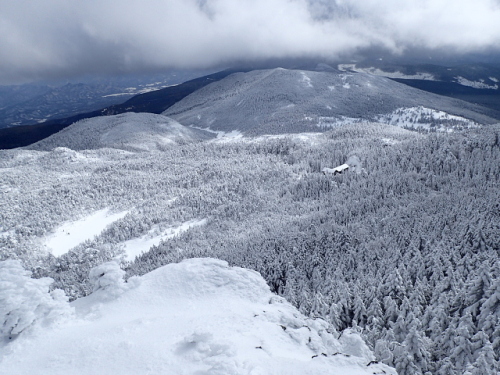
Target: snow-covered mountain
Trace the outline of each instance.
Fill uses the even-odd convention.
[[[47,375],[80,367],[84,373],[100,373],[96,366],[122,373],[140,367],[157,374],[170,365],[176,373],[231,374],[304,373],[333,373],[345,362],[344,375],[354,371],[391,372],[367,361],[373,357],[346,350],[345,339],[354,339],[352,347],[368,353],[353,332],[359,332],[377,360],[396,369],[400,375],[470,373],[474,375],[497,375],[500,358],[500,279],[498,206],[493,203],[500,201],[500,124],[481,126],[493,122],[480,107],[415,90],[388,79],[364,73],[346,73],[322,65],[315,71],[278,69],[230,75],[217,83],[208,76],[181,88],[139,98],[136,104],[163,108],[178,103],[163,115],[122,113],[79,122],[28,149],[0,150],[0,261],[0,274],[16,282],[0,282],[0,332],[19,336],[0,350],[0,373],[33,373],[35,368],[48,368]],[[162,268],[192,258],[213,258],[259,272],[273,292],[287,299],[301,314],[274,295],[254,291],[265,287],[252,272],[237,270],[238,274],[257,282],[241,295],[240,281],[224,263],[209,261],[190,261]],[[69,312],[62,292],[45,293],[51,281],[73,301],[75,316],[54,326],[54,319]],[[416,132],[401,127],[460,131],[446,133]],[[31,333],[24,329],[41,313],[43,317]],[[14,258],[34,275],[29,279],[20,266],[10,267]],[[318,316],[333,327],[328,333]],[[128,284],[118,282],[125,270]],[[254,337],[262,342],[247,346]]]
[[[97,117],[80,121],[45,139],[31,146],[30,149],[43,150],[50,150],[56,147],[64,147],[76,150],[106,148],[118,148],[126,150],[148,151],[163,148],[173,144],[192,142],[210,139],[215,136],[208,132],[184,126],[166,116],[147,113],[126,113],[118,115],[103,117]]]
[[[375,363],[373,354],[357,333],[348,330],[341,335],[323,320],[307,318],[282,298],[274,295],[260,275],[253,271],[228,266],[226,262],[210,259],[192,259],[181,263],[165,266],[141,277],[130,278],[126,284],[121,279],[122,272],[117,263],[106,263],[93,270],[95,293],[72,303],[73,313],[49,325],[36,321],[6,347],[0,343],[0,374],[33,375],[101,375],[114,373],[136,375],[146,374],[209,375],[246,375],[311,374],[348,375],[397,374],[386,365]]]
[[[238,130],[247,135],[270,134],[324,130],[337,125],[361,121],[382,121],[393,112],[404,109],[422,108],[430,114],[423,123],[438,128],[468,127],[473,125],[494,123],[497,121],[487,116],[488,110],[472,104],[420,91],[386,78],[363,73],[344,73],[336,71],[302,71],[277,68],[277,69],[238,73],[200,89],[174,105],[162,114],[173,118],[184,125],[220,131],[229,131]],[[449,122],[444,115],[431,115],[438,111],[454,116]],[[417,114],[412,125],[418,127],[422,118]],[[398,125],[409,126],[408,121]]]

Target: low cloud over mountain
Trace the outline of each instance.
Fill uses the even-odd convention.
[[[451,53],[498,53],[500,49],[500,2],[496,0],[478,0],[474,2],[443,0],[430,1],[420,0],[399,1],[393,0],[182,0],[161,1],[151,0],[120,2],[116,0],[86,1],[45,0],[37,2],[22,0],[11,2],[1,0],[0,5],[0,83],[11,83],[42,78],[68,76],[97,72],[109,72],[176,67],[201,67],[230,64],[234,61],[308,57],[345,58],[371,50],[384,51],[396,54],[405,54],[417,49],[431,54],[437,51]]]

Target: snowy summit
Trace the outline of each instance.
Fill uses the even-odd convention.
[[[95,289],[94,293],[71,304],[74,311],[72,317],[46,327],[36,323],[2,348],[0,359],[0,374],[51,374],[134,374],[212,374],[267,374],[313,374],[346,375],[384,373],[395,374],[389,367],[373,362],[373,356],[358,334],[346,330],[341,337],[322,320],[306,318],[282,298],[271,293],[268,286],[258,273],[241,268],[229,267],[226,262],[212,259],[191,259],[180,263],[167,265],[141,277],[133,277],[125,284],[121,278],[123,272],[112,262],[100,266],[91,272]]]

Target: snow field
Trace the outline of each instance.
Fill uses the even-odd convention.
[[[135,257],[148,250],[153,246],[157,246],[162,241],[176,236],[183,232],[188,230],[193,227],[206,225],[207,219],[198,220],[194,219],[186,222],[176,227],[169,228],[158,234],[158,227],[154,227],[145,235],[138,238],[129,240],[122,243],[126,254],[126,260],[133,261]]]
[[[243,134],[239,131],[238,130],[234,130],[230,132],[220,131],[213,130],[208,127],[206,128],[199,127],[190,125],[189,127],[192,128],[205,131],[216,135],[216,137],[213,141],[229,141],[241,139],[243,138]],[[201,119],[201,116],[199,114],[198,119]]]
[[[111,214],[110,215],[108,207],[105,209],[101,210],[79,220],[65,223],[57,228],[54,232],[42,239],[42,245],[55,256],[60,256],[68,252],[69,250],[101,233],[108,225],[124,217],[129,212],[127,211]]]
[[[374,357],[357,334],[346,332],[337,340],[338,333],[330,333],[325,321],[306,318],[283,299],[272,294],[265,282],[257,272],[228,266],[226,262],[212,259],[192,259],[162,267],[140,278],[133,278],[123,287],[121,296],[110,294],[105,288],[72,303],[75,310],[75,319],[66,321],[55,327],[41,327],[11,343],[0,365],[0,374],[94,375],[118,373],[125,375],[156,374],[229,375],[316,374],[345,375],[383,373],[396,374],[388,366],[376,364],[367,365]]]

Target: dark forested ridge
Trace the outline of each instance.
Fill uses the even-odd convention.
[[[205,225],[192,228],[163,242],[129,262],[121,262],[128,276],[141,275],[167,263],[194,257],[215,257],[243,267],[255,269],[264,276],[272,290],[287,298],[306,314],[324,318],[340,331],[348,327],[357,327],[381,361],[397,368],[399,374],[497,374],[500,348],[500,124],[457,133],[420,134],[387,125],[361,123],[336,128],[324,134],[265,137],[173,145],[160,151],[134,153],[110,149],[75,151],[59,147],[51,151],[14,150],[1,152],[0,259],[18,258],[39,277],[49,276],[74,299],[91,292],[88,269],[122,254],[126,241],[194,219],[206,219]],[[42,239],[61,224],[104,208],[129,214],[107,227],[100,235],[81,244],[59,257],[48,255],[41,245]],[[336,176],[321,174],[322,167],[336,167],[346,162],[361,166]]]
[[[464,86],[454,82],[448,82],[424,80],[400,79],[392,79],[396,81],[418,89],[433,93],[458,99],[490,108],[496,111],[500,111],[500,90],[496,90],[480,89],[467,86]]]

